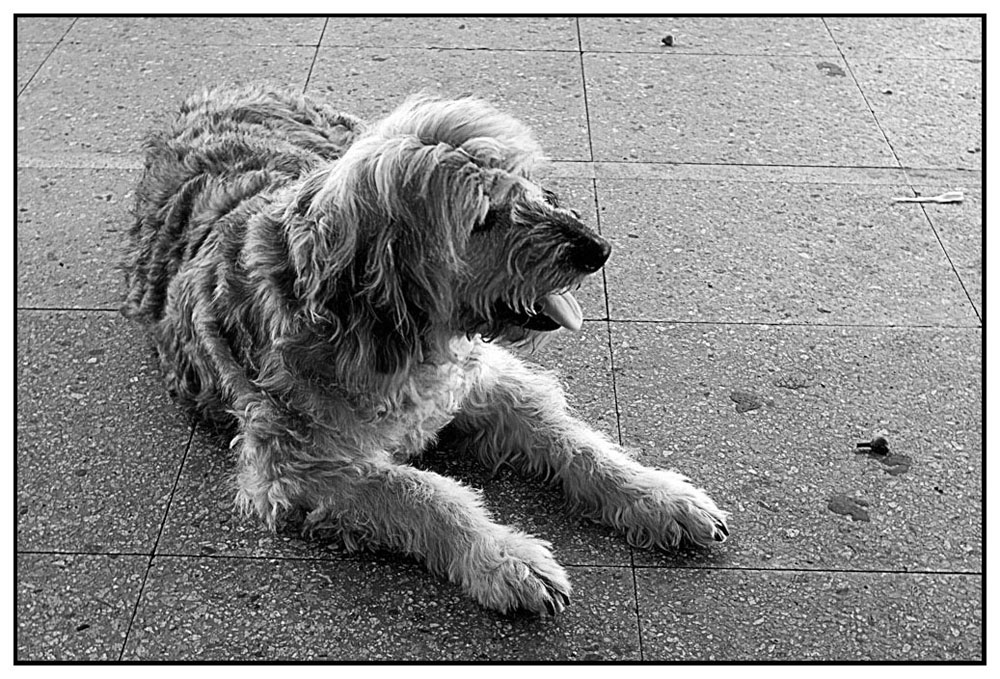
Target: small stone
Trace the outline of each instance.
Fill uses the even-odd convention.
[[[673,46],[673,36],[671,35],[666,35],[666,36],[662,38],[661,42],[664,46],[668,46],[669,47]]]
[[[887,439],[881,436],[877,436],[871,441],[870,446],[872,452],[878,454],[887,454],[889,449]]]

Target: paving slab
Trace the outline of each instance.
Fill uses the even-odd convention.
[[[692,163],[739,163],[768,165],[896,166],[895,160],[853,79],[847,76],[847,65],[838,57],[780,57],[586,53],[583,58],[594,159],[600,161],[622,161]]]
[[[63,38],[76,19],[72,17],[46,17],[17,17],[15,27],[18,44],[34,42],[39,43],[45,43],[51,46]]]
[[[579,51],[576,19],[569,17],[412,17],[330,17],[322,41],[323,47],[378,47],[389,45],[394,47],[486,49],[497,50],[548,50]]]
[[[340,108],[368,119],[376,119],[387,115],[411,94],[425,89],[447,96],[473,95],[486,99],[502,110],[516,116],[532,128],[546,153],[552,158],[589,160],[586,107],[578,53],[528,51],[422,50],[387,48],[356,48],[324,47],[319,51],[309,82],[308,93],[325,97]]]
[[[464,596],[458,587],[429,576],[419,565],[391,558],[365,562],[335,562],[287,560],[156,558],[153,565],[123,659],[148,661],[183,660],[214,661],[240,660],[403,661],[454,661],[639,660],[639,648],[632,574],[625,568],[569,568],[575,587],[573,604],[557,619],[513,615],[504,616],[485,610]]]
[[[149,557],[103,555],[57,554],[19,554],[15,560],[18,573],[17,590],[16,660],[22,662],[79,661],[117,661],[125,641],[127,631],[149,561]]]
[[[983,313],[982,290],[983,255],[983,213],[982,188],[957,179],[950,184],[929,185],[920,183],[914,188],[923,196],[933,196],[961,188],[966,199],[960,204],[922,204],[923,209],[934,228],[981,318]]]
[[[104,170],[34,169],[20,168],[17,175],[18,216],[17,227],[18,307],[26,307],[118,309],[123,299],[124,276],[117,268],[120,262],[122,241],[130,225],[133,188],[141,175],[134,171]]]
[[[840,49],[848,58],[857,57],[865,58],[874,56],[898,58],[949,59],[980,59],[982,55],[982,20],[978,18],[946,17],[828,17],[823,20]]]
[[[982,335],[979,329],[835,328],[697,324],[612,323],[612,347],[622,435],[625,444],[638,448],[645,462],[679,470],[707,490],[730,515],[731,539],[713,550],[664,554],[637,550],[635,563],[818,569],[980,571],[982,562]],[[889,442],[890,457],[859,454],[855,446],[881,433]]]
[[[837,48],[821,18],[761,17],[665,17],[581,17],[579,21],[582,47],[584,51],[647,52],[666,54],[784,55],[789,56],[815,55],[839,56]],[[665,45],[663,41],[669,35],[673,44]]]
[[[647,661],[824,662],[981,662],[984,658],[982,633],[983,609],[981,576],[874,573],[813,573],[776,571],[636,569],[644,657]]]
[[[909,186],[732,181],[643,181],[597,180],[602,230],[615,249],[605,269],[612,319],[841,324],[980,324],[935,234],[918,205],[893,202],[895,197],[914,195]]]
[[[189,436],[189,425],[165,393],[150,344],[138,329],[115,314],[104,312],[17,312],[17,512],[17,549],[100,552],[152,552]]]
[[[326,20],[320,17],[84,17],[79,18],[65,37],[67,42],[101,43],[120,45],[143,45],[152,43],[178,45],[236,45],[241,46],[318,45]]]
[[[980,169],[982,160],[982,65],[977,61],[955,61],[883,58],[875,60],[852,60],[851,68],[894,152],[904,167],[955,168]]]
[[[19,99],[17,111],[18,153],[63,152],[140,152],[143,136],[173,118],[183,99],[213,85],[261,82],[301,92],[316,48],[277,46],[264,50],[248,46],[91,43],[62,44],[45,63]]]

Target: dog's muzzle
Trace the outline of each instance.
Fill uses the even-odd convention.
[[[562,327],[577,332],[582,328],[583,318],[582,309],[571,293],[567,291],[551,293],[540,300],[537,311],[539,315],[533,319],[534,329],[553,330]],[[588,234],[587,239],[575,246],[570,255],[573,266],[584,274],[591,274],[601,269],[608,259],[612,249],[610,243],[598,236]]]

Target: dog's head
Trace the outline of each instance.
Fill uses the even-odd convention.
[[[541,150],[526,126],[477,99],[445,100],[418,95],[365,132],[341,159],[305,182],[292,206],[321,226],[326,239],[311,260],[321,263],[310,285],[316,304],[342,307],[339,317],[369,315],[379,353],[375,363],[380,372],[392,372],[433,340],[464,334],[515,342],[562,327],[579,330],[583,315],[571,292],[587,276],[601,269],[610,254],[610,244],[584,225],[576,211],[560,206],[554,194],[532,180],[532,172],[542,160]],[[344,295],[351,295],[355,303],[345,307]]]

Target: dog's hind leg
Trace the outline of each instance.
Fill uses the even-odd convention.
[[[432,572],[448,578],[483,606],[503,612],[521,609],[541,613],[557,614],[568,605],[571,587],[565,572],[551,554],[548,543],[490,520],[477,492],[445,476],[390,462],[388,454],[375,459],[368,454],[353,464],[316,461],[276,466],[267,462],[268,454],[251,459],[253,453],[244,449],[238,482],[243,504],[268,520],[284,508],[298,506],[309,510],[306,520],[307,533],[339,536],[350,550],[369,545],[409,554],[423,561]]]
[[[495,467],[505,463],[525,473],[558,481],[569,500],[588,517],[624,532],[630,543],[642,547],[674,547],[684,540],[699,545],[707,545],[727,538],[726,514],[702,491],[676,472],[645,467],[631,458],[618,444],[570,414],[563,392],[557,380],[547,372],[530,367],[502,348],[484,345],[477,380],[453,423],[463,442],[474,450],[483,462]]]

